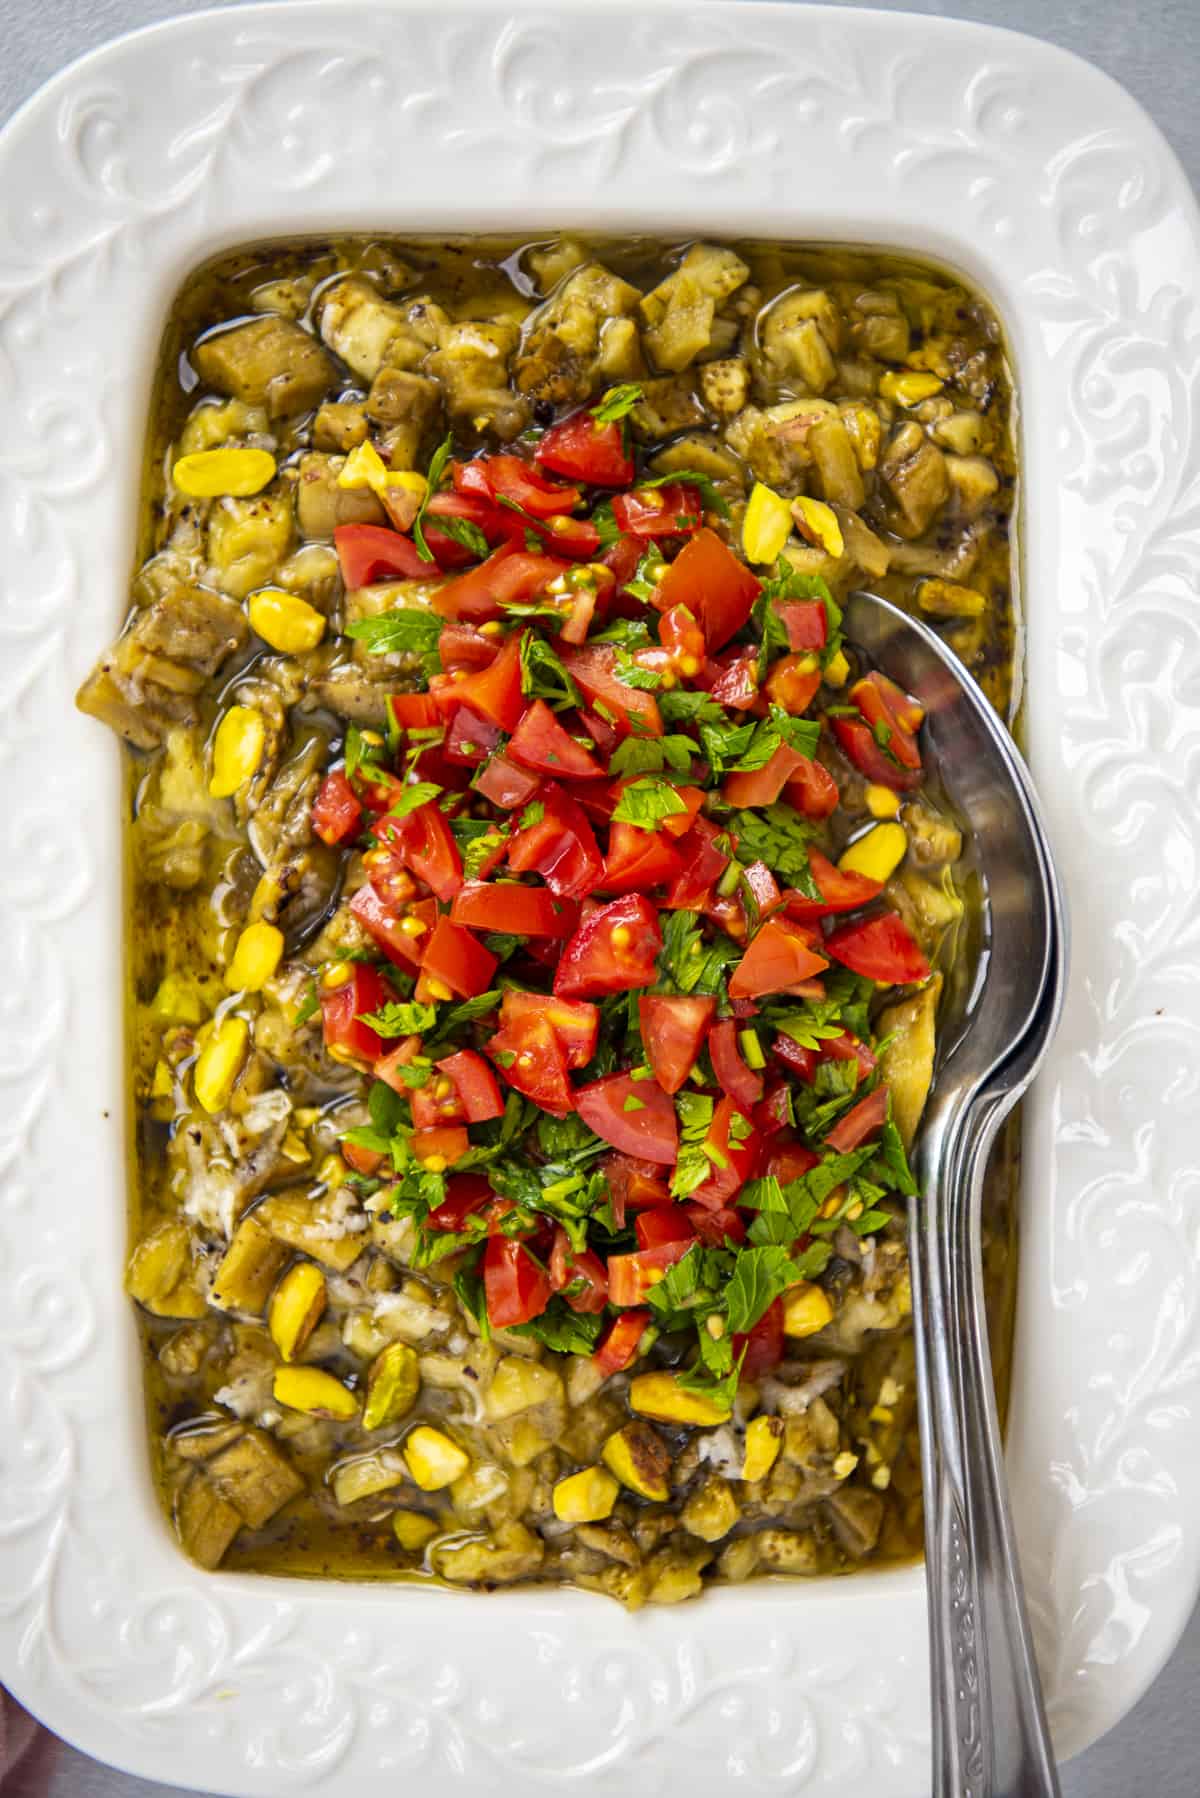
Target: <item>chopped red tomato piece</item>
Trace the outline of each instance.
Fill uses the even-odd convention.
[[[666,1093],[674,1094],[682,1088],[698,1058],[707,1030],[715,1015],[716,998],[696,995],[644,995],[639,1000],[639,1026],[646,1055],[658,1083]]]
[[[828,616],[823,602],[819,600],[780,603],[776,609],[786,628],[790,649],[795,652],[818,651],[825,647],[828,639]]]
[[[414,1088],[409,1095],[413,1124],[419,1132],[441,1127],[463,1125],[467,1120],[466,1113],[458,1094],[451,1081],[447,1079],[431,1081],[421,1087]]]
[[[684,870],[680,854],[663,833],[645,831],[632,824],[614,822],[610,829],[608,850],[598,888],[606,892],[624,893],[645,892],[661,885],[675,882]]]
[[[495,1329],[508,1328],[528,1321],[545,1310],[551,1296],[551,1288],[547,1273],[522,1242],[498,1234],[489,1238],[483,1256],[483,1276],[488,1320]]]
[[[600,1165],[609,1185],[617,1227],[624,1227],[627,1212],[659,1205],[671,1205],[674,1201],[659,1165],[620,1154],[611,1154]]]
[[[444,916],[439,918],[431,934],[422,964],[422,979],[428,995],[434,998],[445,997],[445,993],[430,992],[430,982],[437,983],[462,999],[476,997],[488,990],[499,960],[469,931]]]
[[[749,997],[786,991],[822,972],[828,965],[827,959],[813,946],[821,940],[814,933],[786,918],[771,918],[760,928],[729,981],[728,990],[731,997]]]
[[[463,877],[461,855],[446,818],[435,803],[429,802],[403,817],[386,815],[375,825],[375,835],[380,842],[394,849],[408,868],[444,902],[451,900],[461,885]]]
[[[821,763],[802,756],[801,764],[787,781],[784,796],[797,810],[810,819],[819,820],[829,816],[837,809],[840,796],[837,784],[832,775]]]
[[[649,901],[640,895],[627,895],[596,908],[566,945],[555,974],[554,991],[557,996],[585,998],[649,985],[654,977],[656,959],[663,943],[656,913]]]
[[[423,1165],[437,1171],[458,1162],[471,1149],[467,1129],[456,1125],[448,1126],[440,1125],[436,1127],[416,1130],[409,1140],[410,1147],[415,1158]]]
[[[443,617],[479,623],[501,618],[507,605],[529,600],[568,568],[569,564],[550,557],[526,552],[504,543],[481,564],[438,588],[432,600],[433,610]]]
[[[739,809],[761,808],[773,803],[778,799],[786,783],[795,777],[806,758],[789,744],[781,742],[769,759],[761,768],[750,771],[730,773],[725,779],[722,790],[723,796],[730,805]]]
[[[504,1112],[504,1102],[494,1074],[482,1056],[473,1050],[465,1049],[435,1063],[437,1069],[451,1081],[467,1122],[471,1124],[501,1117]]]
[[[499,454],[454,464],[453,481],[456,490],[462,493],[510,500],[537,518],[573,511],[583,496],[579,488],[548,480],[530,463],[515,455]]]
[[[438,640],[437,651],[443,670],[448,673],[457,673],[486,668],[495,662],[502,646],[494,637],[486,635],[472,625],[447,621],[442,627]],[[439,721],[445,708],[445,700],[438,714]],[[445,692],[449,695],[450,689],[447,685]]]
[[[448,698],[489,720],[502,731],[511,732],[516,728],[524,708],[521,678],[521,655],[524,635],[509,638],[491,663],[454,684],[448,691]]]
[[[578,1114],[595,1133],[621,1152],[662,1165],[673,1165],[678,1155],[678,1132],[675,1110],[669,1096],[651,1079],[636,1080],[630,1074],[618,1073],[609,1075],[576,1090],[575,1103]]]
[[[819,1157],[805,1145],[795,1142],[774,1146],[767,1163],[767,1173],[785,1186],[801,1178],[819,1164]]]
[[[871,728],[865,722],[837,715],[830,719],[840,747],[854,767],[871,782],[904,791],[915,789],[922,780],[921,770],[907,767],[888,756],[876,740]]]
[[[875,918],[842,926],[825,939],[824,947],[829,956],[854,972],[883,984],[909,984],[925,980],[930,974],[930,965],[905,923],[897,914],[889,912]]]
[[[518,1030],[524,1020],[535,1017],[545,1023],[561,1043],[567,1067],[577,1069],[585,1067],[595,1055],[599,1036],[599,1009],[591,1002],[564,999],[538,993],[526,993],[510,988],[505,991],[501,1006],[501,1022],[504,1029]]]
[[[697,1237],[708,1247],[723,1247],[728,1239],[739,1246],[745,1242],[747,1229],[746,1220],[742,1213],[730,1207],[721,1207],[715,1210],[709,1210],[703,1205],[694,1203],[686,1205],[685,1209]]]
[[[605,772],[596,762],[591,753],[572,738],[543,699],[535,699],[525,710],[508,746],[508,754],[514,761],[555,779],[586,779],[603,778]]]
[[[765,691],[769,701],[791,715],[800,716],[806,712],[821,684],[821,671],[812,665],[816,658],[810,654],[783,656],[769,668],[765,684]]]
[[[851,688],[849,696],[873,731],[885,735],[888,750],[909,768],[920,769],[922,759],[914,737],[924,718],[924,709],[919,702],[907,694],[895,683],[878,671],[871,671]]]
[[[522,886],[512,882],[467,881],[454,897],[450,914],[452,921],[480,931],[509,933],[529,937],[565,938],[571,935],[578,923],[578,908],[574,902],[556,899],[547,888]]]
[[[350,911],[392,963],[407,969],[419,966],[436,916],[436,905],[433,900],[413,901],[393,906],[381,895],[372,880],[361,887],[350,902]]]
[[[697,1233],[681,1205],[674,1203],[664,1206],[656,1206],[642,1210],[635,1220],[635,1235],[639,1248],[645,1249],[654,1247],[666,1242],[692,1241]]]
[[[343,1159],[351,1169],[367,1178],[372,1177],[383,1164],[384,1156],[380,1153],[349,1142],[343,1139],[340,1144],[340,1152]]]
[[[353,790],[344,772],[339,769],[326,776],[319,789],[312,810],[313,828],[326,844],[333,846],[343,843],[357,834],[363,811],[363,807]]]
[[[713,886],[728,867],[731,857],[727,851],[717,847],[718,840],[729,841],[714,824],[703,816],[697,816],[691,830],[677,842],[683,866],[682,876],[668,889],[664,904],[669,909],[702,910],[709,897]]]
[[[763,861],[754,861],[743,869],[743,881],[752,896],[760,918],[766,917],[783,903],[783,895],[773,874]]]
[[[436,728],[441,722],[441,713],[434,699],[428,694],[414,693],[389,694],[387,704],[391,718],[398,731],[424,730]]]
[[[634,463],[626,448],[624,428],[620,422],[601,423],[586,408],[572,414],[545,432],[534,451],[535,459],[541,466],[574,481],[593,486],[624,487],[634,478]]]
[[[607,1264],[610,1302],[620,1308],[641,1305],[648,1292],[676,1262],[682,1259],[692,1246],[693,1238],[662,1243],[652,1248],[610,1256]]]
[[[742,1364],[742,1375],[748,1379],[756,1379],[777,1365],[783,1357],[785,1342],[782,1299],[776,1298],[748,1333],[734,1335],[732,1347],[735,1362],[745,1349],[745,1355]]]
[[[533,809],[540,807],[540,815],[519,829],[509,843],[508,863],[513,872],[538,872],[559,898],[582,898],[595,889],[604,866],[592,827],[580,804],[553,783],[541,788]]]
[[[372,1064],[383,1049],[381,1037],[375,1029],[362,1021],[362,1017],[375,1013],[396,997],[377,967],[365,963],[344,963],[326,973],[318,985],[325,1050],[334,1060]]]
[[[443,753],[449,761],[468,767],[477,767],[502,740],[503,732],[491,720],[481,717],[465,705],[459,705],[454,712],[443,746]]]
[[[642,487],[616,496],[612,503],[614,520],[620,530],[642,540],[648,540],[693,532],[700,526],[702,512],[700,494],[692,484],[673,482],[656,488]]]
[[[821,1047],[821,1060],[854,1060],[857,1064],[859,1082],[874,1073],[877,1064],[875,1056],[864,1042],[846,1030],[839,1037],[823,1040]]]
[[[758,653],[756,649],[726,651],[718,661],[706,663],[706,674],[703,682],[713,699],[731,710],[748,710],[758,701],[760,691],[757,674]],[[712,679],[707,678],[711,671]]]
[[[760,582],[711,529],[704,528],[687,543],[656,588],[654,603],[662,612],[677,604],[685,605],[698,622],[711,655],[717,651],[747,622],[760,589]]]
[[[570,1308],[580,1314],[598,1313],[604,1310],[608,1299],[608,1279],[605,1264],[592,1249],[574,1250],[564,1228],[559,1224],[555,1229],[554,1242],[549,1265],[549,1277],[552,1290],[563,1294]]]
[[[887,1120],[890,1100],[888,1087],[881,1085],[861,1100],[837,1122],[826,1135],[825,1142],[839,1153],[848,1152],[860,1146],[879,1131]]]
[[[662,720],[653,693],[630,687],[618,677],[615,651],[607,645],[596,644],[561,650],[560,659],[590,705],[604,721],[610,723],[623,737],[633,731],[640,736],[661,736],[663,732]]]
[[[661,616],[659,632],[661,645],[680,674],[689,679],[699,675],[706,658],[706,647],[704,637],[693,615],[685,606],[675,605]]]
[[[809,849],[810,871],[821,895],[820,899],[813,899],[790,888],[786,895],[786,910],[789,917],[807,921],[829,914],[854,910],[869,903],[883,891],[882,883],[860,873],[841,870],[832,863],[816,847]]]
[[[623,1371],[630,1365],[636,1356],[641,1339],[650,1320],[649,1309],[632,1309],[624,1312],[613,1320],[600,1339],[592,1357],[593,1362],[604,1377]]]
[[[738,1022],[732,1018],[713,1024],[708,1037],[708,1047],[717,1083],[724,1092],[735,1101],[742,1110],[747,1112],[762,1098],[764,1085],[762,1075],[748,1067],[740,1052],[738,1037]]]
[[[383,526],[364,524],[351,524],[338,527],[333,531],[334,543],[346,589],[351,590],[383,580],[428,579],[432,571],[431,564],[423,559],[412,541],[397,531]]]
[[[757,1174],[762,1140],[751,1120],[729,1096],[718,1101],[705,1140],[705,1150],[711,1170],[706,1180],[690,1196],[691,1201],[710,1211],[718,1210],[737,1194],[743,1185]]]
[[[540,779],[530,771],[519,767],[500,752],[493,754],[474,782],[475,790],[501,810],[513,810],[526,805],[535,797],[541,784]]]
[[[500,1069],[507,1083],[543,1109],[557,1116],[564,1116],[574,1108],[574,1095],[568,1077],[568,1064],[562,1041],[546,1020],[534,1012],[523,1016],[503,1018],[501,1028],[486,1044],[487,1053]]]
[[[434,1230],[460,1232],[464,1229],[467,1219],[486,1208],[494,1196],[493,1190],[484,1176],[477,1173],[466,1173],[452,1176],[446,1182],[445,1191],[446,1195],[442,1202],[429,1213],[426,1226]]]

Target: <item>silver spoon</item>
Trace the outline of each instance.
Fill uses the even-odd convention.
[[[981,1205],[985,1169],[999,1128],[1035,1075],[1060,1019],[1067,957],[1066,911],[1028,771],[1002,724],[962,663],[929,629],[875,594],[854,593],[846,609],[845,633],[878,667],[924,704],[927,754],[971,836],[985,891],[985,941],[972,993],[943,1040],[914,1168],[921,1196],[912,1205],[910,1239],[922,1452],[933,1697],[933,1798],[1058,1798],[1059,1789],[1021,1584],[1003,1470],[982,1286]]]

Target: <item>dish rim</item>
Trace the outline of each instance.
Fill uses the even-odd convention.
[[[1200,1284],[1178,1255],[1189,1203],[1184,1135],[1143,1070],[1134,1100],[1149,1116],[1148,1164],[1107,1179],[1074,1153],[1097,1119],[1120,1114],[1146,1037],[1190,1050],[1188,1018],[1170,1012],[1186,973],[1185,918],[1168,917],[1166,941],[1145,942],[1141,909],[1079,854],[1089,830],[1128,884],[1139,868],[1107,770],[1128,749],[1160,831],[1196,823],[1155,744],[1087,712],[1088,682],[1129,661],[1162,611],[1156,588],[1200,573],[1182,535],[1167,560],[1125,566],[1124,519],[1185,531],[1187,465],[1173,486],[1148,419],[1116,471],[1112,413],[1139,413],[1139,381],[1160,384],[1180,443],[1193,444],[1189,394],[1171,360],[1187,355],[1199,236],[1192,194],[1156,128],[1117,84],[1064,51],[997,29],[905,15],[711,1],[695,15],[669,0],[648,17],[618,0],[588,16],[559,10],[300,1],[214,12],[153,25],[83,57],[25,104],[0,134],[0,180],[23,210],[1,287],[0,348],[35,379],[17,387],[11,480],[0,495],[18,565],[54,620],[51,652],[9,615],[13,709],[4,729],[15,772],[2,806],[10,847],[49,845],[38,869],[0,880],[0,908],[19,946],[15,1013],[0,1018],[0,1067],[22,1091],[8,1143],[6,1196],[39,1252],[9,1273],[0,1408],[32,1469],[0,1504],[0,1571],[35,1566],[28,1596],[0,1602],[5,1683],[59,1733],[126,1771],[171,1780],[186,1741],[192,1782],[227,1792],[267,1792],[283,1771],[313,1784],[381,1783],[415,1731],[431,1794],[566,1768],[603,1789],[632,1762],[657,1782],[691,1754],[701,1792],[713,1775],[846,1791],[869,1764],[884,1798],[927,1785],[924,1597],[919,1569],[718,1590],[686,1611],[631,1618],[582,1594],[534,1590],[475,1599],[470,1640],[451,1621],[469,1597],[416,1589],[199,1573],[174,1549],[149,1486],[135,1339],[121,1285],[124,1169],[113,1123],[125,1115],[120,978],[102,955],[120,929],[117,751],[68,709],[71,690],[119,615],[136,533],[140,455],[154,363],[132,342],[157,342],[165,305],[190,267],[239,242],[324,229],[632,229],[748,236],[873,243],[959,267],[997,306],[1017,369],[1025,489],[1056,496],[1025,508],[1023,591],[1055,590],[1060,604],[1026,621],[1040,670],[1027,699],[1029,748],[1069,888],[1076,890],[1076,963],[1062,1036],[1027,1110],[1022,1269],[1009,1467],[1060,1747],[1075,1753],[1131,1706],[1174,1646],[1200,1584],[1200,1409],[1187,1392],[1188,1327],[1172,1362],[1155,1361],[1154,1337],[1181,1315],[1195,1337]],[[1128,1334],[1149,1372],[1130,1401],[1104,1311],[1122,1285],[1077,1242],[1080,1218],[1098,1210],[1119,1240],[1129,1209],[1148,1208],[1153,1171],[1171,1228],[1151,1251]],[[344,192],[356,171],[387,172],[406,133],[442,133],[437,178],[393,215]],[[524,1628],[524,1670],[553,1668],[560,1690],[616,1694],[602,1727],[554,1735],[507,1662]],[[441,1607],[448,1683],[472,1695],[452,1718],[423,1656],[406,1668],[384,1620],[413,1603]],[[46,1198],[58,1170],[53,1111],[80,1119],[76,1150],[97,1173],[92,1212],[65,1232]],[[1069,588],[1108,558],[1125,575],[1126,605],[1094,605],[1103,629],[1081,644]],[[779,214],[804,147],[831,155],[838,204]],[[1116,950],[1123,934],[1163,1010],[1090,996],[1130,977]],[[71,780],[39,772],[38,721],[64,715]],[[396,108],[384,76],[406,68],[393,29],[404,18],[419,86]],[[85,1528],[70,1500],[71,1470],[115,1507]],[[355,117],[333,142],[320,103],[348,79]],[[1187,682],[1187,622],[1172,604],[1165,617],[1184,633],[1184,668],[1163,690],[1200,727]],[[622,15],[653,76],[631,76],[607,28]],[[483,205],[470,191],[489,141],[508,154]],[[784,1604],[821,1623],[819,1656],[789,1631]],[[788,1736],[780,1766],[754,1744],[751,1717]],[[359,1670],[363,1654],[385,1669],[391,1722]],[[52,996],[32,1049],[25,1020],[38,980]],[[1075,1459],[1056,1452],[1065,1402],[1080,1418]],[[501,1747],[473,1739],[498,1705],[512,1726]],[[663,197],[644,201],[636,177],[651,145]],[[1134,1466],[1145,1519],[1116,1518]],[[651,1671],[649,1700],[619,1670],[640,1659]],[[571,47],[586,48],[587,82],[571,96]],[[594,180],[582,207],[570,188],[590,156]],[[362,19],[363,54],[344,57],[350,18]],[[545,108],[538,70],[560,50]],[[585,1605],[589,1659],[570,1644]],[[129,1562],[121,1505],[141,1538]],[[1053,1347],[1054,1378],[1027,1374]],[[80,842],[78,811],[102,821]],[[1026,1203],[1035,1174],[1051,1202]],[[546,190],[528,204],[526,167]],[[65,1052],[91,1042],[91,1067]],[[425,1696],[392,1689],[403,1673]]]

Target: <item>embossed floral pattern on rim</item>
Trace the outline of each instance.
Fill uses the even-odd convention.
[[[185,270],[220,247],[266,235],[325,229],[628,228],[869,241],[942,257],[982,283],[1008,322],[1022,393],[1029,749],[1072,896],[1077,946],[1067,1014],[1053,1062],[1028,1107],[1022,1288],[1009,1462],[1057,1742],[1074,1753],[1127,1711],[1169,1653],[1200,1587],[1200,1209],[1196,855],[1200,840],[1200,460],[1194,395],[1200,370],[1200,238],[1192,194],[1156,130],[1122,89],[1058,50],[1005,32],[929,19],[757,4],[543,11],[322,1],[197,15],[123,40],[70,68],[36,96],[0,137],[0,346],[7,382],[0,492],[8,549],[3,610],[4,865],[0,913],[11,968],[0,1015],[0,1674],[35,1713],[95,1755],[141,1774],[231,1793],[276,1793],[282,1780],[372,1795],[412,1771],[429,1797],[580,1780],[593,1791],[820,1792],[911,1798],[928,1789],[927,1668],[920,1573],[720,1591],[681,1611],[631,1617],[583,1593],[491,1596],[200,1575],[170,1542],[148,1492],[134,1333],[120,1290],[124,1213],[119,777],[115,749],[70,708],[70,693],[124,609],[150,370],[165,309]]]

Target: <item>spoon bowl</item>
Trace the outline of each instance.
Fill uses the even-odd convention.
[[[983,889],[984,933],[979,965],[960,1015],[938,1032],[943,1041],[915,1158],[919,1195],[910,1206],[910,1254],[921,1429],[933,1700],[933,1798],[1057,1798],[1059,1789],[1024,1602],[1006,1492],[982,1283],[982,1193],[988,1158],[998,1131],[1043,1061],[1061,1014],[1067,957],[1066,909],[1029,773],[1006,730],[963,664],[927,627],[876,595],[858,591],[848,601],[844,621],[847,638],[925,707],[924,744],[970,837]]]

